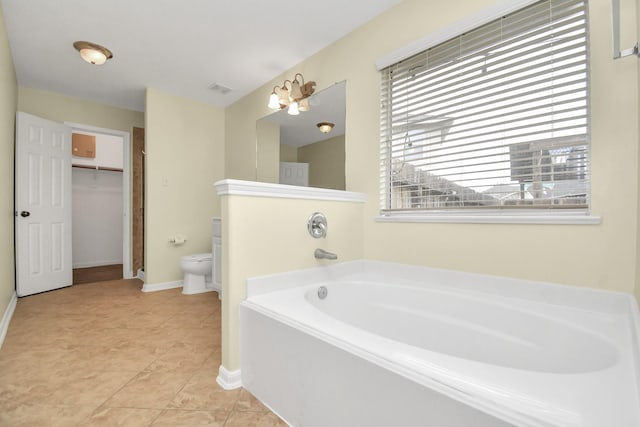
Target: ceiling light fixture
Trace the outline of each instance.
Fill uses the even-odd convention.
[[[322,133],[326,134],[330,132],[332,132],[331,131],[335,125],[333,123],[327,122],[321,122],[316,125]]]
[[[96,65],[100,65],[104,64],[107,60],[112,58],[113,56],[112,52],[108,49],[100,45],[93,43],[85,41],[77,41],[73,43],[74,48],[80,52],[82,59],[89,63]]]
[[[268,107],[272,109],[281,109],[288,107],[288,114],[293,115],[297,115],[301,112],[309,111],[309,103],[307,98],[313,94],[315,90],[316,83],[312,81],[305,84],[303,74],[297,73],[294,77],[294,81],[285,80],[281,86],[274,86],[269,99]]]

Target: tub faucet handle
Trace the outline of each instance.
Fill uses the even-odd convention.
[[[314,212],[308,220],[308,231],[311,236],[315,238],[322,238],[326,237],[327,231],[327,221],[325,215],[319,212]]]

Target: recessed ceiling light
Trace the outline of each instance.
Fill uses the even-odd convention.
[[[93,43],[85,41],[77,41],[73,43],[74,48],[80,52],[82,59],[89,63],[96,65],[100,65],[104,64],[107,60],[112,58],[113,56],[112,52],[108,49],[100,45]]]

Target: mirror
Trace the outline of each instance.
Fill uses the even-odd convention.
[[[295,116],[288,114],[287,108],[279,110],[256,121],[257,131],[257,181],[345,190],[345,144],[346,82],[342,81],[309,97],[310,110]],[[334,123],[333,129],[327,133],[322,133],[316,124],[323,122]]]

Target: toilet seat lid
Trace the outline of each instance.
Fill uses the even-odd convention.
[[[193,261],[197,262],[210,261],[212,260],[212,254],[210,253],[203,253],[199,254],[195,254],[193,255],[183,256],[182,258],[187,261]]]

